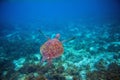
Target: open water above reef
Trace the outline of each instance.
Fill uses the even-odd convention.
[[[113,2],[110,0],[108,5],[108,0],[97,0],[93,2],[87,0],[83,1],[81,0],[77,2],[59,2],[55,1],[49,2],[50,1],[45,2],[33,3],[1,3],[0,9],[1,13],[0,18],[0,80],[120,80],[120,18],[119,14],[120,12],[118,7],[120,2],[116,0]],[[51,66],[48,65],[46,61],[42,64],[40,64],[42,57],[40,52],[40,48],[47,40],[40,32],[40,30],[46,35],[50,38],[54,38],[57,33],[61,34],[60,41],[66,40],[72,37],[75,37],[75,39],[68,42],[63,43],[64,53],[59,57],[52,60]]]

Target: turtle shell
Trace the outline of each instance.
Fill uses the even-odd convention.
[[[54,58],[59,57],[63,52],[64,51],[62,43],[57,39],[55,38],[56,39],[51,39],[46,42],[40,47],[40,51],[42,55],[45,60],[48,59],[48,60]]]

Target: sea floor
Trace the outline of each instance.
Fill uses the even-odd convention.
[[[42,65],[40,62],[42,57],[40,53],[40,47],[47,39],[44,38],[44,36],[39,34],[35,31],[32,32],[28,34],[27,32],[22,33],[24,32],[18,30],[10,33],[4,36],[0,36],[0,80],[119,80],[120,78],[120,42],[119,40],[120,34],[116,33],[110,34],[109,29],[108,27],[103,28],[99,27],[98,27],[94,29],[89,29],[84,26],[79,28],[79,26],[73,28],[69,27],[68,27],[67,31],[63,30],[55,31],[47,31],[43,30],[43,32],[47,35],[52,37],[53,38],[55,34],[59,32],[61,35],[61,41],[73,36],[77,37],[76,38],[75,40],[70,41],[63,44],[64,48],[64,53],[59,57],[52,60],[52,64],[50,65],[45,61]],[[102,25],[104,26],[109,26],[106,24]],[[115,37],[112,36],[114,35]]]

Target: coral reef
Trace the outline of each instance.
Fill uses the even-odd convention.
[[[48,80],[45,76],[41,75],[35,76],[35,75],[31,73],[31,74],[26,75],[24,80]]]
[[[110,63],[112,64],[109,64],[107,69],[101,70],[98,69],[97,71],[89,72],[87,74],[87,80],[119,80],[120,78],[120,66],[115,63]]]
[[[120,53],[119,48],[120,50],[120,44],[119,39],[117,33],[120,30],[114,30],[113,34],[108,34],[112,31],[107,31],[113,29],[113,25],[111,25],[111,29],[109,29],[107,24],[101,25],[103,27],[102,30],[99,24],[94,30],[86,27],[90,25],[73,24],[69,24],[63,31],[45,31],[47,35],[49,35],[54,34],[52,35],[53,37],[55,33],[60,32],[62,36],[61,41],[66,39],[72,36],[76,36],[76,39],[67,43],[67,42],[63,44],[64,48],[64,52],[59,58],[53,59],[52,64],[48,65],[46,62],[42,64],[40,63],[41,57],[39,50],[40,47],[46,39],[39,34],[39,31],[37,34],[36,29],[34,32],[30,27],[28,32],[25,31],[27,30],[15,30],[13,26],[12,29],[14,29],[9,32],[11,33],[4,33],[4,32],[7,27],[3,28],[0,28],[3,32],[0,32],[0,79],[3,80],[119,80],[120,78],[120,65],[119,67],[120,61]],[[70,34],[63,34],[65,29],[66,33],[68,32]],[[114,38],[113,40],[109,38],[110,36]],[[97,25],[92,25],[95,26]]]

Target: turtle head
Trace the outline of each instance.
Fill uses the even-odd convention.
[[[60,34],[59,33],[55,35],[57,36],[54,38],[59,39],[60,38]]]

